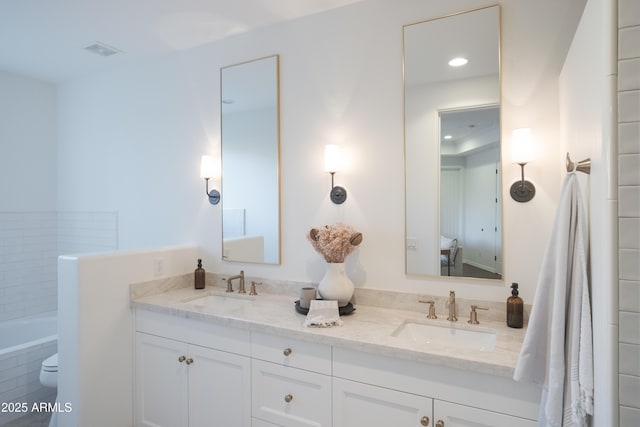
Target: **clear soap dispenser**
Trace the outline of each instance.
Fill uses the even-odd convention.
[[[518,287],[518,283],[512,283],[511,287],[512,289],[512,296],[507,299],[507,326],[514,328],[523,328],[523,300],[517,295],[519,294]]]
[[[197,289],[204,289],[205,287],[205,271],[202,267],[202,260],[198,258],[198,262],[196,270],[194,272],[194,288]]]

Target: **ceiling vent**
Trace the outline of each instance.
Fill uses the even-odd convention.
[[[92,53],[105,57],[111,56],[115,54],[122,53],[122,51],[113,47],[112,47],[100,42],[96,42],[95,44],[85,47],[84,49]]]

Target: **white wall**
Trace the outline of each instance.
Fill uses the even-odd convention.
[[[525,301],[531,301],[559,190],[560,167],[557,77],[584,1],[571,2],[510,0],[502,2],[503,70],[503,140],[508,148],[510,129],[527,126],[535,129],[538,159],[527,167],[527,177],[537,185],[537,198],[526,204],[518,204],[505,197],[505,285],[486,286],[471,282],[407,278],[404,273],[404,184],[402,62],[402,24],[487,4],[481,0],[429,1],[422,0],[368,1],[235,37],[227,40],[64,84],[59,89],[58,208],[66,210],[102,210],[119,212],[120,247],[125,249],[189,243],[204,247],[204,265],[209,271],[236,272],[243,267],[247,275],[305,281],[318,281],[325,272],[324,262],[304,239],[310,227],[341,221],[347,222],[364,234],[364,242],[348,261],[349,271],[358,286],[445,295],[449,289],[456,289],[465,297],[504,300],[510,282],[519,281]],[[246,265],[221,261],[220,208],[209,205],[198,173],[200,154],[219,151],[219,67],[276,53],[280,54],[281,102],[282,266]],[[348,189],[348,201],[339,207],[328,199],[330,176],[322,171],[323,145],[339,137],[350,158],[349,170],[336,176],[336,183]],[[504,166],[504,191],[519,175],[519,167]]]
[[[594,354],[595,385],[594,426],[622,425],[637,425],[637,423],[618,423],[617,341],[618,333],[617,304],[617,258],[615,252],[617,237],[616,219],[618,206],[616,145],[615,138],[615,107],[612,89],[616,86],[615,35],[612,30],[612,22],[616,21],[615,8],[616,2],[607,0],[589,0],[566,60],[560,78],[561,154],[570,153],[574,162],[591,157],[592,166],[590,175],[578,174],[580,185],[590,219],[591,289]]]
[[[123,252],[61,257],[58,264],[59,304],[58,331],[59,370],[58,379],[58,402],[72,404],[72,411],[58,414],[58,426],[83,426],[104,427],[133,425],[133,401],[134,319],[130,304],[130,284],[180,275],[193,270],[199,253],[195,247],[160,248],[152,251]],[[159,261],[163,270],[159,273],[154,267]]]
[[[0,211],[55,211],[57,199],[56,128],[56,87],[51,84],[5,72],[0,69]]]

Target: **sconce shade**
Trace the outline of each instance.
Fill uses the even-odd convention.
[[[533,160],[533,142],[531,128],[521,128],[513,130],[511,145],[512,163],[525,164]]]
[[[201,165],[200,174],[201,178],[211,178],[216,177],[217,173],[217,167],[213,157],[204,154],[201,158]]]
[[[342,170],[342,155],[340,147],[336,145],[325,145],[325,152],[324,171],[330,173],[334,172],[338,172]]]

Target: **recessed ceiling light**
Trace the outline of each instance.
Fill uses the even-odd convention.
[[[90,52],[101,56],[106,57],[119,53],[122,53],[122,51],[113,47],[112,47],[100,42],[96,42],[95,44],[85,47],[84,49]]]
[[[443,138],[443,139],[448,140],[452,139],[452,135],[445,135]]]
[[[468,61],[466,58],[460,57],[456,57],[458,58],[451,59],[448,63],[449,65],[453,67],[457,67],[462,66],[468,63]]]

